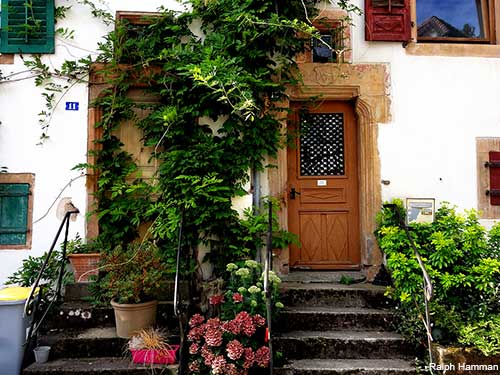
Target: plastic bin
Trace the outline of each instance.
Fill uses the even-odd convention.
[[[0,375],[19,375],[22,363],[24,351],[24,345],[31,317],[24,317],[24,307],[26,300],[29,296],[31,288],[23,287],[9,287],[0,290]]]

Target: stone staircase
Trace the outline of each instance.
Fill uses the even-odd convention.
[[[81,285],[76,285],[67,289],[66,298],[71,300],[65,303],[46,321],[44,333],[39,337],[39,345],[47,345],[51,346],[49,361],[44,364],[33,364],[24,369],[23,375],[102,375],[106,374],[127,375],[165,374],[173,374],[177,372],[177,366],[161,366],[137,365],[132,363],[127,347],[127,339],[116,337],[114,313],[111,307],[96,308],[85,302],[78,300],[82,293],[73,291],[76,287],[81,289]],[[171,343],[178,343],[179,339],[178,335],[177,320],[173,315],[173,304],[169,302],[159,303],[157,319],[159,326],[166,327],[174,334],[169,338]]]
[[[324,282],[314,283],[286,282],[282,288],[282,296],[286,309],[279,321],[273,350],[282,352],[286,362],[283,366],[275,369],[275,375],[332,375],[336,374],[351,375],[401,375],[417,374],[414,354],[409,346],[399,334],[391,331],[395,323],[395,317],[384,294],[385,288],[363,283],[351,285]]]
[[[401,336],[390,330],[396,322],[392,309],[384,295],[385,288],[363,283],[343,285],[324,275],[309,284],[294,275],[291,282],[284,282],[282,286],[282,300],[286,307],[275,328],[274,349],[283,353],[285,364],[275,369],[274,375],[398,375],[417,374],[413,352]],[[51,346],[50,360],[45,364],[32,364],[22,372],[26,375],[83,375],[106,374],[128,375],[151,374],[172,374],[178,371],[176,367],[133,365],[125,347],[128,340],[116,337],[114,325],[114,314],[111,307],[94,308],[78,299],[81,293],[74,294],[71,287],[66,294],[67,300],[46,323],[47,329],[40,338],[39,345],[47,344]],[[159,305],[158,324],[168,328],[172,335],[170,339],[173,344],[178,342],[177,320],[173,315],[172,303],[164,302]]]

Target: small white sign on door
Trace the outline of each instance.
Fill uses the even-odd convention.
[[[317,180],[317,186],[327,186],[327,180]]]

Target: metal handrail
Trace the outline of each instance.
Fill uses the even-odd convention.
[[[66,252],[69,228],[69,223],[71,215],[79,213],[79,210],[70,203],[69,208],[66,212],[55,237],[44,261],[35,281],[31,287],[30,293],[25,303],[24,310],[24,316],[33,316],[25,343],[25,351],[29,348],[32,339],[41,326],[52,306],[55,302],[61,300],[61,291],[64,272],[66,265]],[[59,274],[56,286],[56,291],[55,296],[50,302],[44,312],[38,320],[38,315],[37,315],[42,297],[42,289],[40,285],[43,274],[48,265],[49,261],[62,231],[63,227],[65,227],[65,236],[62,251],[62,255],[59,266]]]
[[[433,297],[434,291],[432,282],[423,262],[420,254],[417,249],[414,241],[411,235],[404,219],[401,215],[399,208],[396,204],[384,204],[383,206],[394,211],[398,220],[399,227],[403,229],[413,250],[423,275],[423,288],[425,311],[425,319],[422,320],[426,330],[428,344],[429,358],[430,363],[433,363],[432,346],[433,339],[432,334],[429,303]],[[432,366],[429,366],[430,370],[432,374]]]
[[[264,258],[264,288],[266,299],[267,325],[267,336],[270,353],[269,370],[269,375],[273,375],[273,356],[272,323],[272,294],[269,281],[269,272],[272,267],[272,234],[273,230],[272,226],[273,214],[273,205],[270,200],[268,203],[268,229],[266,241],[266,255]]]
[[[182,211],[181,216],[179,224],[178,237],[178,242],[176,260],[176,271],[174,285],[174,314],[178,319],[179,323],[180,335],[179,362],[178,373],[180,375],[184,374],[185,364],[185,325],[186,317],[182,310],[181,306],[180,289],[180,279],[181,257],[182,249],[183,227],[183,220],[184,216]]]

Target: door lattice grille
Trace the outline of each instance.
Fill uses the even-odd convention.
[[[343,113],[322,113],[320,114],[306,114],[301,116],[300,127],[301,131],[300,138],[300,174],[303,176],[336,176],[345,174],[344,147],[344,122]]]

